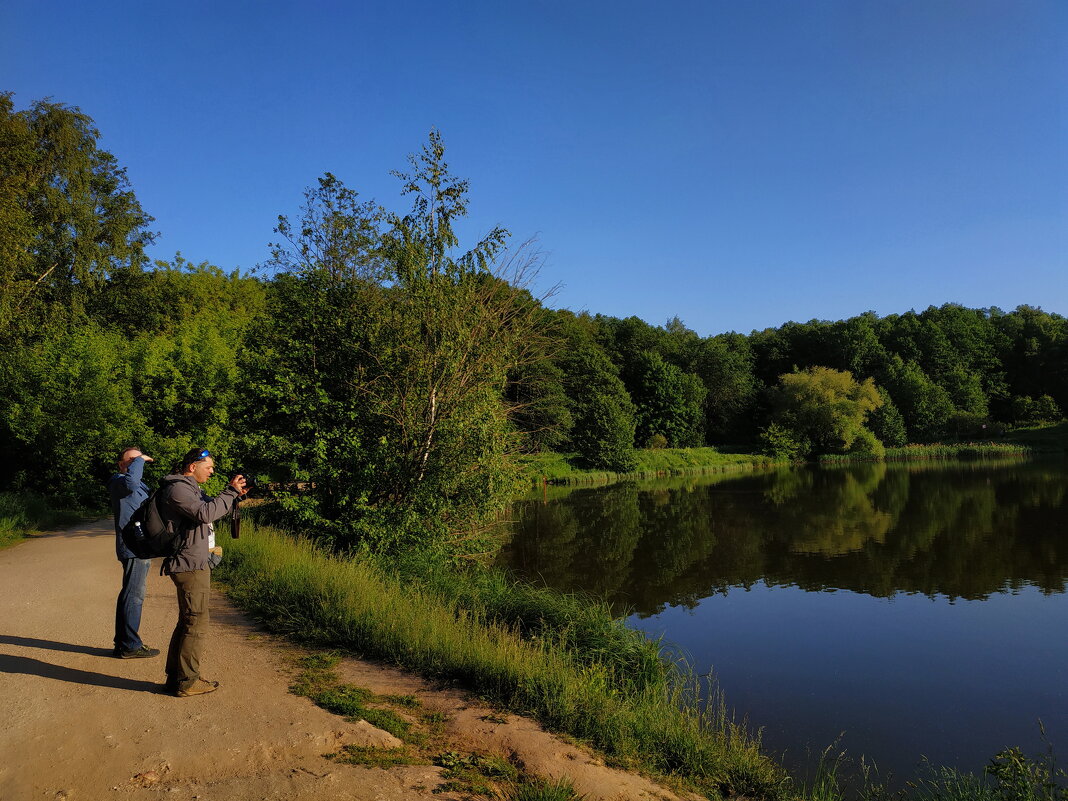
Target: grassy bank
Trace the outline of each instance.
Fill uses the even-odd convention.
[[[787,463],[762,454],[723,453],[713,447],[668,449],[641,449],[634,451],[638,463],[634,471],[623,473],[584,469],[573,455],[547,452],[521,457],[524,469],[533,484],[579,485],[584,484],[607,484],[623,479],[647,479],[676,475],[720,473],[762,469]],[[847,454],[818,456],[818,462],[824,464],[846,463],[879,459],[896,461],[944,459],[979,459],[1027,456],[1039,453],[1068,452],[1068,422],[1052,426],[1018,430],[1005,434],[999,441],[952,443],[912,444],[896,448],[887,448],[883,457]]]
[[[703,448],[649,449],[636,450],[635,455],[638,463],[634,471],[623,473],[585,469],[577,465],[574,455],[554,453],[541,453],[523,457],[524,468],[534,484],[606,484],[622,479],[643,479],[674,475],[728,472],[760,469],[782,463],[764,455],[723,453],[712,447]]]
[[[1032,452],[1047,453],[1063,453],[1068,452],[1068,421],[1057,424],[1023,429],[1017,429],[1005,434],[1002,440],[1028,447]]]
[[[1025,457],[1033,453],[1031,448],[1022,444],[999,442],[948,443],[912,444],[896,448],[887,448],[884,456],[879,457],[859,454],[835,454],[818,456],[819,464],[840,464],[864,461],[900,461],[945,460],[951,459],[962,460],[998,459],[1012,457]]]
[[[73,524],[92,516],[92,512],[81,509],[65,508],[53,499],[31,494],[7,492],[0,492],[0,548],[11,546],[31,536]]]
[[[496,575],[473,573],[463,578],[409,564],[392,569],[371,559],[330,557],[310,544],[273,531],[248,529],[240,540],[229,542],[221,577],[235,601],[281,632],[315,643],[389,661],[433,678],[454,681],[507,710],[534,717],[549,729],[569,734],[598,748],[616,764],[664,776],[714,798],[741,794],[754,799],[789,798],[789,781],[782,769],[759,751],[759,743],[728,717],[722,704],[695,705],[694,682],[658,657],[658,646],[613,620],[604,607],[510,583]]]
[[[378,659],[466,688],[504,709],[535,718],[550,730],[568,734],[599,749],[614,764],[646,773],[714,799],[742,796],[749,799],[840,801],[844,799],[954,801],[974,798],[1004,801],[1065,801],[1064,776],[1051,757],[1028,758],[1012,748],[995,756],[988,777],[933,767],[900,792],[888,792],[871,772],[851,770],[837,758],[823,761],[813,781],[797,783],[761,751],[759,741],[727,714],[722,701],[697,705],[696,683],[683,665],[666,660],[659,644],[626,627],[597,602],[516,583],[496,573],[475,569],[460,571],[411,558],[399,561],[331,556],[307,542],[246,522],[243,538],[226,542],[227,557],[218,573],[231,597],[277,631],[311,644]],[[334,698],[319,694],[309,696],[321,704]]]

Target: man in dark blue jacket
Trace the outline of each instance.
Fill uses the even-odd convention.
[[[116,554],[123,567],[122,587],[116,605],[114,648],[113,655],[125,659],[157,656],[161,651],[144,645],[138,633],[147,578],[151,565],[151,559],[139,559],[125,546],[120,531],[151,492],[142,479],[145,462],[154,461],[135,447],[128,447],[119,454],[118,472],[110,478],[108,485],[116,532]]]

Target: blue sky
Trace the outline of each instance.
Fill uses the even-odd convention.
[[[882,315],[954,301],[971,307],[1033,305],[1068,314],[1068,3],[1054,0],[712,0],[704,2],[205,2],[161,3],[4,0],[0,5],[0,89],[14,91],[17,109],[47,95],[91,114],[161,234],[152,254],[247,269],[265,260],[277,214],[296,212],[303,189],[328,169],[365,197],[404,209],[391,169],[403,169],[434,126],[443,133],[453,171],[471,181],[471,215],[461,232],[467,242],[500,223],[519,241],[536,235],[546,256],[538,287],[562,284],[551,305],[662,322],[675,315],[702,335],[777,326],[789,320],[842,319],[870,309]]]

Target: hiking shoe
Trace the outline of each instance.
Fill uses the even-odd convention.
[[[123,659],[129,659],[155,657],[160,654],[160,650],[152,648],[142,645],[139,649],[129,650],[117,648],[113,650],[113,656]]]
[[[185,688],[179,688],[175,694],[178,697],[187,697],[214,692],[219,687],[219,682],[215,681],[206,681],[198,678],[193,684]]]

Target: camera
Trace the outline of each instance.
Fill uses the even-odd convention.
[[[232,477],[235,477],[239,475],[245,479],[245,494],[248,495],[252,493],[255,488],[255,480],[253,474],[243,468],[238,468],[232,471]]]

